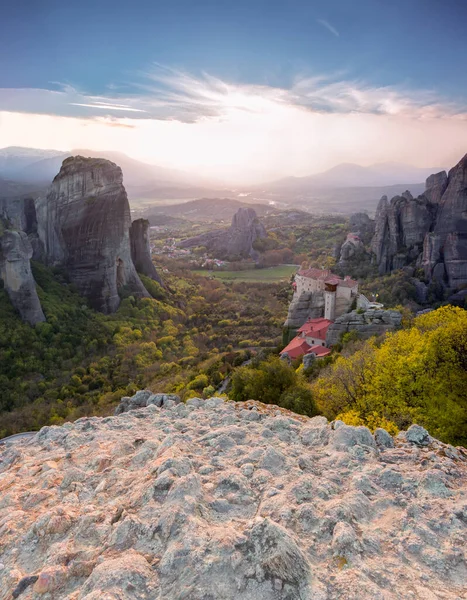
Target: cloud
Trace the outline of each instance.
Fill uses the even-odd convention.
[[[138,82],[132,85],[132,94],[114,92],[106,96],[97,96],[81,92],[69,85],[60,84],[59,90],[37,89],[0,89],[0,110],[85,118],[95,118],[101,116],[118,116],[131,119],[175,120],[186,123],[194,123],[203,119],[227,119],[236,111],[258,114],[270,110],[271,106],[297,106],[309,111],[321,113],[356,113],[382,115],[403,115],[421,119],[450,118],[464,119],[467,113],[465,104],[448,100],[433,90],[415,90],[401,86],[375,86],[363,81],[343,78],[342,74],[305,76],[297,77],[290,87],[258,85],[227,82],[206,73],[197,76],[156,64],[151,70],[140,74]]]
[[[96,102],[92,104],[78,103],[70,103],[71,106],[77,106],[91,108],[95,108],[101,110],[119,111],[130,112],[137,112],[146,113],[147,111],[141,109],[133,108],[123,105],[112,105],[107,103],[101,102]]]
[[[340,35],[336,28],[333,26],[327,21],[323,19],[317,19],[317,22],[320,24],[333,34],[334,36],[339,37]]]
[[[340,162],[356,162],[360,164],[389,161],[400,161],[423,166],[454,164],[465,152],[467,133],[467,108],[465,104],[446,99],[434,90],[415,90],[405,86],[376,86],[361,80],[352,80],[342,74],[299,76],[287,87],[232,83],[203,72],[196,75],[157,65],[148,72],[139,74],[138,84],[117,88],[126,91],[118,94],[115,88],[105,95],[85,94],[66,84],[52,90],[21,89],[17,90],[0,90],[0,145],[20,145],[67,150],[71,148],[110,149],[119,150],[139,159],[166,167],[188,170],[199,175],[222,177],[238,181],[263,181],[288,175],[305,175],[329,168]]]

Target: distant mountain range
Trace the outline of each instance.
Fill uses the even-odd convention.
[[[429,175],[444,170],[440,167],[421,168],[395,162],[377,163],[367,167],[349,163],[342,163],[324,172],[304,177],[287,177],[263,186],[269,189],[293,191],[292,190],[322,189],[354,187],[382,187],[395,185],[419,183],[424,182]]]
[[[132,206],[149,207],[171,200],[193,200],[199,198],[240,198],[242,204],[274,204],[278,209],[294,206],[315,212],[335,212],[348,213],[357,210],[367,210],[373,212],[381,195],[399,194],[408,189],[416,196],[423,191],[425,179],[431,174],[444,170],[440,167],[420,168],[396,162],[381,163],[366,167],[348,163],[340,164],[325,172],[304,177],[289,177],[265,184],[234,189],[211,180],[181,171],[148,164],[131,158],[121,152],[78,149],[67,152],[17,147],[0,148],[0,197],[8,197],[39,193],[48,186],[59,171],[63,160],[68,156],[80,154],[86,157],[100,157],[110,159],[122,168],[124,181]],[[179,214],[180,209],[173,209]]]

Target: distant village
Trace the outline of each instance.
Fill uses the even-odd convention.
[[[187,258],[192,265],[196,267],[210,270],[226,268],[229,264],[227,261],[210,257],[207,253],[201,256],[195,256],[190,248],[181,248],[177,246],[175,238],[167,238],[165,243],[162,248],[157,246],[152,242],[150,242],[150,250],[152,255],[164,255],[170,258],[178,259],[183,258]],[[160,231],[162,228],[158,226],[155,226],[150,229]]]

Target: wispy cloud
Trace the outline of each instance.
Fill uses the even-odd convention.
[[[317,19],[317,22],[324,27],[336,37],[340,37],[340,35],[336,28],[333,26],[327,21],[323,19]]]
[[[416,90],[401,86],[374,86],[364,81],[345,78],[340,73],[333,76],[316,75],[298,78],[288,87],[230,83],[206,73],[195,75],[160,65],[155,64],[151,71],[139,74],[139,82],[132,85],[132,94],[112,92],[105,96],[97,96],[82,92],[67,84],[61,84],[59,89],[0,89],[0,110],[83,118],[109,117],[135,120],[142,119],[195,123],[201,120],[227,120],[236,112],[257,115],[268,113],[273,109],[297,108],[315,113],[362,114],[403,116],[420,119],[454,118],[464,120],[467,116],[467,103],[450,101],[434,90]]]
[[[95,108],[101,110],[119,111],[130,112],[137,112],[146,113],[147,111],[141,109],[133,108],[123,105],[112,105],[108,103],[102,102],[96,102],[91,104],[81,103],[70,103],[71,106],[77,106],[89,108]]]

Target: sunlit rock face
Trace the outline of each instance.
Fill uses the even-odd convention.
[[[161,284],[163,283],[152,261],[151,256],[149,234],[149,221],[145,219],[138,219],[132,222],[130,230],[131,256],[137,272],[141,273]]]
[[[138,276],[131,258],[130,237],[131,216],[127,195],[122,182],[122,170],[109,160],[75,156],[64,161],[47,194],[36,201],[38,233],[44,249],[44,260],[46,264],[65,267],[71,280],[81,294],[87,298],[94,309],[107,313],[114,312],[120,304],[119,290],[125,287],[132,295],[149,296]]]
[[[33,254],[33,249],[26,233],[22,231],[3,229],[0,222],[0,275],[11,302],[19,313],[22,319],[32,325],[46,320],[37,294],[35,281],[30,266],[30,260]]]
[[[467,452],[434,440],[424,428],[414,425],[394,438],[381,428],[372,433],[365,427],[349,427],[339,420],[329,424],[324,417],[307,418],[273,406],[250,401],[239,403],[191,398],[184,405],[178,398],[144,391],[123,400],[117,416],[84,418],[61,426],[44,427],[35,437],[0,448],[0,600],[16,598],[63,600],[182,600],[398,600],[410,597],[416,600],[434,599],[457,600],[465,595],[467,532]]]

